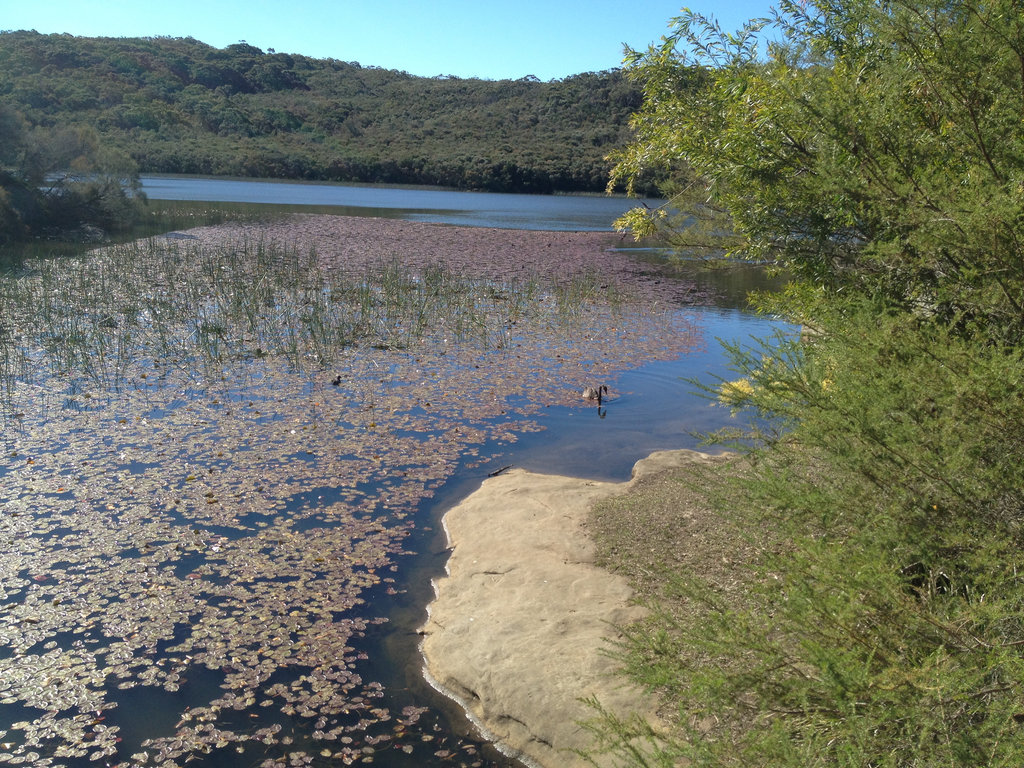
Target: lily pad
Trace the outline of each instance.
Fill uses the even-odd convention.
[[[0,277],[0,314],[13,324],[0,351],[3,383],[5,509],[0,518],[0,702],[21,712],[9,726],[9,760],[21,765],[76,764],[217,765],[222,755],[258,743],[271,765],[306,765],[326,758],[370,762],[398,733],[409,739],[395,750],[449,761],[461,748],[454,738],[436,734],[421,708],[391,712],[383,685],[364,678],[370,636],[388,612],[382,602],[402,596],[401,570],[427,500],[465,463],[487,462],[487,451],[542,428],[536,417],[549,405],[579,406],[580,380],[605,380],[644,361],[676,357],[702,340],[675,303],[683,288],[628,268],[607,253],[606,240],[568,234],[471,232],[448,227],[383,227],[362,253],[344,235],[345,219],[299,217],[290,223],[196,230],[196,241],[147,241],[29,265],[23,274]]]

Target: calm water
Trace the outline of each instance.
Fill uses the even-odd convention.
[[[489,470],[511,464],[533,470],[620,481],[628,479],[633,464],[654,450],[699,447],[701,434],[729,424],[729,411],[709,403],[682,380],[695,377],[709,382],[731,375],[717,340],[761,339],[781,329],[776,322],[744,311],[745,291],[770,285],[760,272],[750,269],[710,272],[695,269],[686,278],[698,285],[697,295],[713,297],[702,304],[677,309],[702,331],[702,342],[683,357],[619,372],[606,381],[616,395],[601,408],[547,407],[535,418],[544,430],[520,435],[513,442],[493,440],[479,447],[481,455],[495,458],[481,467],[465,461],[431,500],[421,502],[414,515],[417,522],[404,546],[418,554],[401,558],[394,587],[372,586],[361,597],[388,621],[370,626],[356,649],[365,653],[356,670],[364,679],[378,681],[383,685],[381,705],[396,713],[408,707],[427,708],[418,726],[423,735],[450,746],[474,742],[465,719],[451,703],[431,690],[422,679],[416,629],[425,620],[425,606],[431,598],[430,579],[442,574],[447,554],[439,523],[442,512],[479,486]],[[145,177],[144,191],[153,199],[238,202],[326,208],[351,215],[371,215],[450,224],[546,230],[609,230],[611,221],[636,201],[598,197],[544,197],[334,185],[159,177]],[[176,710],[146,688],[122,694],[117,711],[126,742],[139,742],[148,735],[173,730]],[[448,756],[424,747],[410,757],[395,749],[377,754],[376,766],[450,765]],[[219,678],[195,673],[190,683],[199,703],[217,693]],[[0,731],[24,714],[0,704]],[[483,751],[482,765],[510,764],[495,753]],[[631,253],[625,250],[622,258],[660,259],[659,253]],[[249,754],[230,764],[242,768],[253,764]]]
[[[697,294],[711,297],[711,301],[684,309],[704,332],[705,342],[700,350],[679,360],[626,371],[615,384],[621,395],[599,414],[597,410],[582,413],[577,409],[553,408],[544,414],[545,431],[519,441],[508,453],[508,460],[529,469],[615,480],[628,480],[633,463],[655,450],[702,447],[700,436],[726,425],[729,413],[700,396],[683,379],[728,377],[730,372],[718,341],[743,341],[768,336],[780,327],[773,320],[746,311],[746,293],[779,285],[757,267],[709,270],[694,265],[681,276],[694,284]],[[467,192],[398,187],[147,175],[142,178],[144,192],[153,199],[245,203],[303,207],[349,215],[372,216],[466,226],[565,231],[611,231],[614,219],[641,202],[654,208],[665,201],[586,195],[553,196]],[[665,257],[655,249],[631,249],[626,241],[622,247],[623,257],[656,263]]]
[[[162,176],[144,176],[142,180],[144,193],[152,199],[190,201],[233,202],[338,208],[344,214],[386,217],[416,221],[487,227],[540,230],[599,231],[610,230],[612,221],[641,201],[619,197],[560,195],[550,196],[453,191],[395,187]],[[656,206],[662,201],[644,200],[647,205]]]

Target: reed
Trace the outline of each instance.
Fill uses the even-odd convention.
[[[226,367],[274,356],[285,358],[292,369],[310,374],[329,368],[343,349],[360,346],[393,352],[411,351],[423,343],[453,345],[482,352],[510,347],[518,321],[531,316],[550,315],[549,321],[561,325],[579,322],[595,300],[607,302],[608,294],[592,275],[544,285],[536,278],[503,282],[461,276],[439,262],[415,272],[396,258],[355,273],[325,266],[314,249],[302,251],[258,240],[243,240],[216,247],[180,241],[149,239],[107,247],[78,257],[32,257],[0,276],[0,303],[6,323],[0,331],[0,376],[9,402],[18,382],[37,385],[58,380],[89,382],[110,392],[140,378],[155,360],[184,369],[210,382],[224,378]]]

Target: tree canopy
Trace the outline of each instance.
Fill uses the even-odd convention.
[[[634,210],[619,223],[639,236],[661,231],[686,255],[720,253],[781,264],[794,278],[787,291],[758,304],[804,325],[799,337],[731,349],[738,379],[704,386],[709,396],[735,412],[746,469],[719,497],[739,531],[758,532],[770,542],[731,576],[743,589],[723,589],[697,573],[671,574],[672,586],[647,625],[628,631],[626,664],[675,706],[674,727],[660,733],[608,717],[597,733],[630,765],[912,766],[1020,765],[1024,757],[1021,703],[1024,657],[1024,360],[1024,7],[1012,0],[781,0],[777,14],[730,35],[702,16],[684,13],[661,43],[630,54],[628,71],[644,88],[644,106],[633,119],[637,139],[617,154],[611,184],[628,184],[655,169],[667,173],[672,198],[664,210]]]
[[[93,237],[131,225],[141,198],[135,164],[123,154],[103,143],[94,130],[87,127],[52,129],[31,128],[20,115],[5,105],[0,105],[0,244],[33,236]]]
[[[782,1],[777,18],[753,23],[736,36],[721,35],[712,22],[694,15],[682,16],[661,44],[629,55],[629,71],[644,85],[644,107],[633,120],[639,139],[617,154],[613,183],[633,181],[655,164],[682,171],[687,182],[675,201],[680,210],[701,212],[707,220],[725,213],[737,237],[733,250],[749,258],[777,260],[814,284],[834,290],[852,283],[869,292],[882,293],[904,307],[1000,324],[1017,340],[1024,329],[1024,263],[1020,259],[1024,221],[1024,133],[1020,127],[1024,107],[1024,20],[1015,2],[869,2],[830,0],[809,3]],[[764,58],[759,55],[758,42],[768,30],[780,36]],[[640,233],[656,223],[650,215],[636,215],[629,221]]]

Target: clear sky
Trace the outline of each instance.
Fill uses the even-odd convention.
[[[611,69],[621,64],[624,43],[639,49],[659,40],[683,6],[716,17],[727,31],[735,30],[745,19],[768,14],[771,0],[442,0],[89,0],[0,0],[0,30],[33,29],[41,33],[68,33],[78,36],[136,37],[147,36],[192,37],[219,48],[242,41],[261,48],[401,70],[420,76],[451,75],[492,79],[517,78],[533,75],[545,81],[583,72]]]

